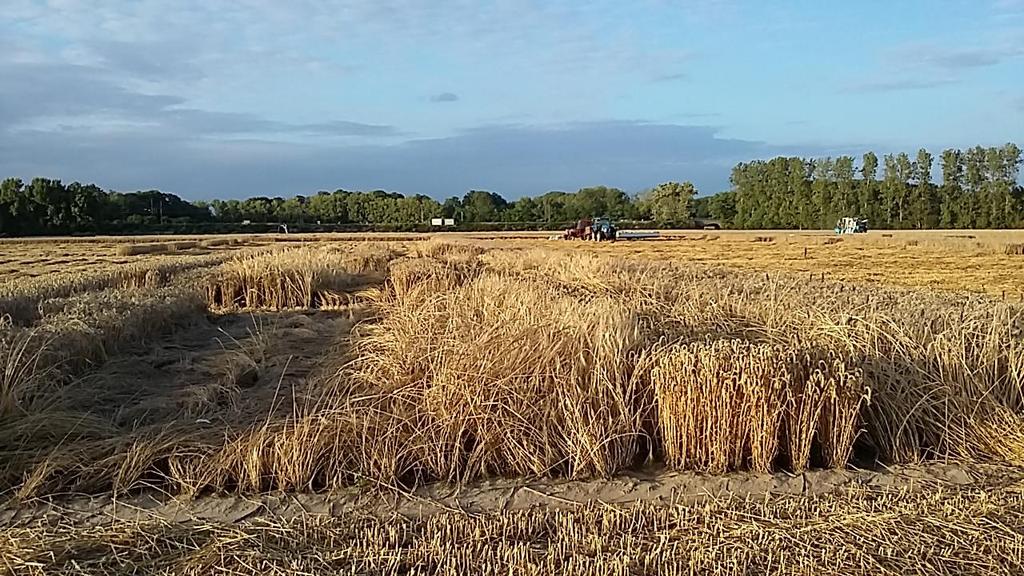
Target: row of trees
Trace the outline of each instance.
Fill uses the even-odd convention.
[[[283,198],[254,197],[242,200],[218,200],[190,203],[174,195],[157,191],[122,193],[105,191],[94,185],[64,184],[57,180],[37,178],[27,184],[18,179],[8,179],[0,183],[0,234],[17,235],[88,233],[153,229],[174,225],[206,225],[208,229],[217,229],[217,224],[296,224],[314,226],[359,225],[374,226],[421,225],[436,217],[452,218],[461,223],[505,223],[562,224],[595,215],[604,215],[621,220],[650,220],[669,225],[684,225],[689,223],[696,189],[689,183],[665,183],[641,196],[633,197],[616,188],[600,187],[585,188],[573,193],[554,191],[535,198],[526,197],[512,202],[493,192],[472,190],[462,197],[450,197],[442,203],[423,195],[408,197],[392,192],[322,191],[314,195]]]
[[[210,205],[215,218],[223,222],[249,221],[254,222],[314,222],[335,224],[356,223],[366,224],[421,223],[433,217],[453,218],[460,222],[561,223],[595,215],[606,215],[612,218],[632,220],[652,220],[668,223],[685,223],[691,218],[692,202],[697,190],[688,183],[664,183],[642,195],[633,198],[620,189],[601,186],[584,188],[572,193],[553,191],[537,197],[527,197],[511,202],[493,192],[473,190],[461,197],[451,197],[440,203],[424,195],[408,197],[392,192],[376,191],[367,193],[338,190],[334,192],[322,191],[311,197],[300,196],[286,200],[259,197],[242,200],[213,201]]]
[[[732,190],[707,199],[707,213],[737,228],[830,228],[841,216],[859,216],[867,218],[873,228],[917,229],[932,228],[1003,228],[1024,226],[1024,191],[1017,183],[1022,160],[1021,149],[1013,143],[1000,147],[945,150],[940,156],[941,182],[933,182],[934,156],[923,148],[912,158],[904,153],[884,156],[881,162],[874,152],[864,154],[858,168],[853,157],[814,159],[786,157],[738,164],[731,175]]]
[[[632,197],[620,189],[601,186],[584,188],[572,193],[557,191],[510,201],[493,192],[476,190],[440,202],[424,195],[406,196],[392,192],[321,191],[310,197],[303,196],[188,202],[172,194],[155,191],[124,193],[106,191],[96,186],[37,178],[28,183],[12,178],[0,182],[0,235],[25,235],[162,230],[170,226],[193,226],[193,230],[213,230],[263,223],[332,227],[357,226],[374,227],[419,226],[436,217],[453,218],[471,228],[474,223],[511,223],[516,225],[557,226],[595,215],[667,226],[690,226],[695,218],[712,218],[734,228],[829,228],[842,216],[868,217],[872,228],[999,228],[1024,226],[1024,190],[1017,184],[1022,158],[1022,150],[1012,143],[1001,147],[943,151],[940,157],[941,183],[932,182],[936,159],[924,148],[912,158],[906,154],[885,155],[881,160],[871,151],[862,156],[859,167],[852,156],[818,159],[785,157],[741,163],[732,170],[730,191],[697,199],[693,184],[669,182]]]
[[[210,212],[204,203],[189,203],[174,195],[155,191],[124,193],[106,191],[93,184],[84,185],[76,182],[66,185],[59,180],[36,178],[27,184],[19,179],[11,178],[0,182],[0,235],[33,235],[40,234],[107,231],[112,223],[144,225],[162,221],[204,221],[210,219]]]

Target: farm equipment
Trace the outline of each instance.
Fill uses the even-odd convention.
[[[866,233],[868,229],[868,223],[867,219],[850,217],[845,217],[838,220],[834,229],[836,234],[847,234]]]
[[[616,238],[617,230],[615,225],[607,218],[585,218],[578,221],[574,228],[570,228],[564,231],[562,238],[568,240],[576,239],[600,241],[608,240],[613,242]]]
[[[608,240],[609,241],[615,241],[617,234],[617,228],[609,219],[605,218],[595,219],[592,225],[591,239],[598,241]]]
[[[660,238],[660,233],[657,231],[644,230],[646,231],[618,231],[616,238],[620,240],[641,240],[656,239]]]
[[[632,240],[653,239],[661,237],[657,231],[621,231],[609,218],[585,218],[578,221],[575,227],[567,229],[561,234],[561,239],[570,240],[577,239],[599,241]]]
[[[589,219],[580,219],[574,228],[570,228],[565,231],[562,237],[567,240],[578,239],[589,239],[592,232],[592,221]]]

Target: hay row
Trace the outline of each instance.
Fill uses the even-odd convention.
[[[119,265],[87,273],[52,274],[30,280],[10,283],[0,288],[0,316],[8,316],[13,324],[23,326],[31,325],[43,316],[39,306],[46,301],[109,288],[136,290],[154,288],[167,285],[178,275],[219,265],[236,256],[228,254],[213,254],[179,259],[150,261],[127,265]]]
[[[327,248],[296,248],[239,258],[225,265],[206,284],[207,303],[211,308],[223,310],[254,309],[281,310],[299,308],[313,309],[340,307],[348,302],[347,292],[379,280],[378,275],[382,274],[389,261],[397,255],[392,249],[377,250],[372,246],[362,246],[352,250],[340,251]]]
[[[165,242],[144,244],[140,243],[132,243],[122,244],[117,247],[116,252],[117,256],[126,256],[169,253],[193,249],[200,245],[200,241],[173,241],[169,242]]]
[[[644,503],[630,508],[595,506],[558,510],[556,501],[546,508],[475,516],[448,512],[425,519],[379,518],[351,512],[340,518],[310,516],[238,522],[197,521],[182,523],[105,521],[84,525],[64,521],[6,528],[0,538],[0,562],[15,574],[104,574],[121,573],[274,575],[299,574],[479,574],[570,575],[697,574],[873,575],[877,574],[1006,575],[1024,571],[1024,501],[1019,490],[1005,489],[896,493],[861,492],[808,499],[724,500],[697,507],[663,507]]]

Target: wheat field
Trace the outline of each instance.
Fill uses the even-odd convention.
[[[949,463],[980,473],[970,487],[947,487],[932,495],[909,489],[718,501],[696,505],[645,503],[627,510],[608,506],[398,520],[349,510],[352,519],[272,519],[249,523],[10,521],[0,541],[1,564],[14,573],[226,572],[243,573],[639,573],[1018,573],[1024,562],[1024,524],[1019,515],[1024,442],[1024,260],[1013,247],[1024,235],[1012,232],[880,232],[840,238],[815,232],[679,232],[654,241],[601,243],[547,240],[543,235],[357,236],[349,235],[0,241],[0,488],[8,511],[75,495],[129,500],[150,493],[194,503],[212,495],[303,494],[351,490],[400,495],[440,483],[462,491],[502,477],[523,483],[617,478],[624,474],[696,473],[710,479],[739,474],[799,476],[809,470],[881,469]]]

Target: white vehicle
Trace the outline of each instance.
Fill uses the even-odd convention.
[[[835,230],[836,234],[847,234],[866,233],[868,228],[867,220],[862,218],[845,217],[836,222]]]

